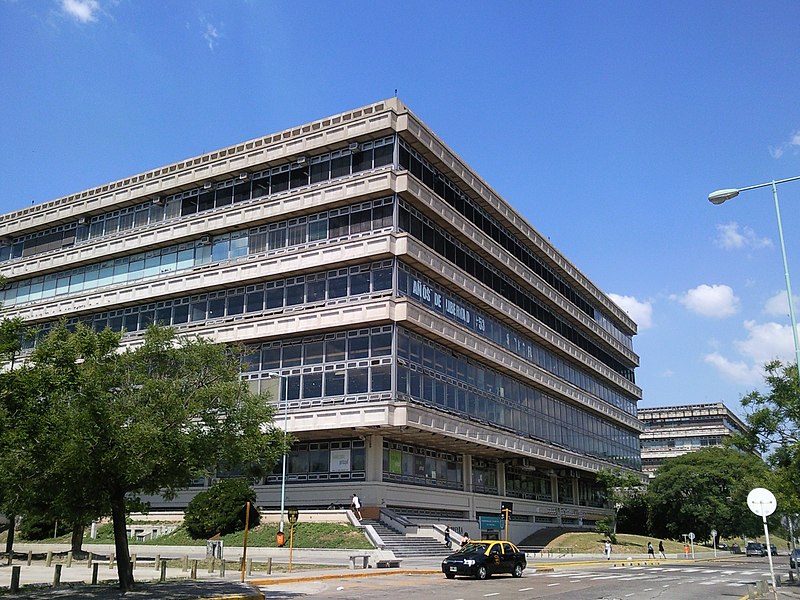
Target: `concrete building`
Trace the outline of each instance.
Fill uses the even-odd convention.
[[[314,508],[345,504],[357,490],[368,516],[383,507],[414,518],[470,524],[474,538],[476,518],[499,515],[501,501],[514,502],[513,518],[520,533],[552,525],[589,526],[609,513],[600,500],[593,473],[606,467],[640,470],[638,403],[633,321],[474,172],[397,98],[379,102],[0,216],[0,273],[7,282],[0,296],[5,317],[19,316],[47,331],[59,317],[125,332],[124,343],[134,343],[153,321],[224,342],[245,341],[252,349],[245,376],[253,390],[264,391],[276,380],[283,385],[276,417],[299,441],[288,460],[286,504]],[[256,487],[260,504],[274,509],[280,502],[281,467]],[[171,503],[154,498],[154,508],[179,507],[210,482],[202,479]]]
[[[677,456],[711,446],[722,446],[724,439],[735,433],[744,433],[747,429],[746,425],[722,403],[712,403],[639,409],[639,417],[643,424],[644,430],[641,435],[641,449],[642,469],[651,479],[665,459]]]

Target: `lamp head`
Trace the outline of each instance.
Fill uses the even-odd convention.
[[[726,201],[736,197],[739,193],[739,189],[723,189],[712,192],[708,197],[708,200],[713,204],[718,205],[723,203]]]

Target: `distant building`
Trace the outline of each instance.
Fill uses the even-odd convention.
[[[711,446],[722,446],[724,439],[736,433],[743,433],[748,429],[743,421],[722,403],[714,403],[652,408],[639,408],[638,415],[645,429],[641,435],[641,455],[643,472],[652,478],[665,459],[681,455]]]

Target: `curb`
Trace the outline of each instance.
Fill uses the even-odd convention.
[[[346,578],[362,578],[378,576],[424,574],[428,575],[433,574],[441,574],[442,570],[406,569],[396,569],[388,570],[384,569],[378,570],[372,569],[362,573],[353,571],[345,572],[339,572],[330,574],[266,578],[258,579],[248,579],[246,583],[258,586],[262,586],[291,583],[297,583],[311,580],[315,581],[320,580],[326,580]]]

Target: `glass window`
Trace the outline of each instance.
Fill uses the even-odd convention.
[[[317,161],[313,161],[311,165],[310,178],[310,182],[314,183],[327,180],[329,177],[330,159],[327,154],[324,158]]]
[[[366,393],[368,390],[368,368],[357,368],[355,369],[348,369],[347,374],[347,394],[355,394]]]
[[[205,320],[206,316],[207,308],[207,302],[204,300],[199,300],[191,302],[191,321],[200,321]]]
[[[355,295],[366,294],[370,292],[370,270],[362,270],[355,268],[350,271],[350,295]]]
[[[291,279],[287,281],[286,290],[286,305],[289,306],[301,304],[304,302],[305,290],[305,285],[304,278],[300,277],[300,278]]]
[[[189,318],[189,303],[184,303],[173,307],[173,324],[180,324],[188,322]]]
[[[309,166],[306,162],[292,167],[290,174],[290,187],[293,189],[304,186],[309,185]]]
[[[310,302],[325,301],[326,281],[324,277],[318,277],[313,279],[308,278],[306,285],[306,293],[307,297],[305,301]]]
[[[346,338],[340,337],[340,338],[325,340],[325,351],[326,361],[330,362],[341,361],[345,359]]]
[[[246,294],[246,309],[248,313],[253,312],[258,312],[264,309],[264,294],[263,290],[254,290]]]
[[[300,366],[301,362],[302,346],[301,344],[292,344],[283,346],[283,354],[282,367]]]
[[[304,365],[315,364],[323,363],[324,342],[321,340],[317,341],[307,342],[303,345],[304,358],[303,363]]]
[[[375,357],[378,356],[385,356],[391,353],[392,334],[390,332],[383,332],[374,334],[370,336],[371,352],[371,356]]]
[[[391,369],[390,365],[380,365],[371,367],[371,392],[387,391],[391,389]]]
[[[340,396],[344,394],[345,370],[341,370],[337,371],[325,372],[325,396]]]
[[[331,158],[331,178],[335,178],[345,176],[350,174],[350,154],[346,154]]]
[[[369,354],[369,336],[362,336],[348,337],[348,359],[350,360],[362,358],[368,358]]]
[[[389,290],[392,286],[392,277],[393,271],[391,265],[372,270],[372,291]]]
[[[266,309],[274,309],[284,307],[284,289],[283,282],[280,282],[280,284],[273,287],[267,287],[266,294]]]
[[[228,297],[227,302],[227,315],[234,315],[241,314],[244,312],[244,308],[245,294],[236,294]]]
[[[217,318],[225,316],[225,297],[218,297],[209,300],[208,305],[208,318]]]
[[[274,346],[270,346],[262,348],[262,367],[264,370],[277,369],[281,368],[281,348],[278,344]]]
[[[331,299],[343,297],[347,296],[347,284],[348,280],[347,273],[339,271],[334,275],[328,277],[328,298]]]
[[[303,375],[303,398],[318,398],[322,396],[322,373],[307,373]]]
[[[273,171],[271,175],[271,193],[273,194],[284,191],[289,189],[290,174],[288,168],[282,172],[277,173]]]

